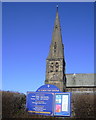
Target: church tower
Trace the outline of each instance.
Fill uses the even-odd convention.
[[[60,88],[61,91],[65,91],[65,85],[66,81],[65,72],[65,67],[64,52],[64,46],[62,42],[62,38],[61,31],[60,22],[58,12],[58,7],[57,5],[56,15],[54,27],[52,36],[52,40],[51,42],[49,54],[46,60],[46,77],[45,84],[51,84],[55,85],[59,88]]]

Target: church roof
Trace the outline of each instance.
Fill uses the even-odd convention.
[[[89,73],[80,73],[82,74],[78,73],[79,74],[74,73],[76,74],[66,74],[66,87],[96,87],[95,79],[96,75],[96,74],[91,73],[87,74]]]

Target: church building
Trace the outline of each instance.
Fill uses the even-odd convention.
[[[71,91],[75,88],[76,92],[78,90],[76,89],[81,90],[82,87],[85,92],[89,87],[92,92],[94,87],[95,87],[94,82],[94,75],[93,73],[87,74],[89,73],[83,74],[66,74],[65,71],[65,67],[66,63],[65,65],[64,50],[64,44],[62,42],[62,36],[60,22],[58,11],[58,7],[57,5],[56,16],[54,26],[52,37],[52,41],[51,42],[49,54],[46,60],[46,77],[45,84],[51,84],[55,85],[59,88],[60,88],[61,91],[65,91],[65,88],[68,92],[69,91],[71,87]]]
[[[65,65],[64,50],[64,46],[62,42],[62,38],[60,22],[58,12],[58,8],[57,6],[56,15],[53,32],[52,37],[52,39],[48,56],[46,60],[46,75],[45,84],[52,84],[57,86],[62,92],[66,91],[67,92],[71,92],[72,94],[72,113],[72,117],[83,118],[94,118],[95,115],[94,115],[96,108],[95,106],[94,108],[95,94],[94,93],[96,90],[95,76],[96,74],[91,73],[75,74],[77,73],[67,74],[65,72]]]

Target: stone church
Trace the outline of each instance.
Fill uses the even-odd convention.
[[[52,39],[48,56],[46,60],[46,75],[45,84],[52,84],[57,86],[61,91],[72,92],[72,115],[73,117],[77,117],[94,118],[94,114],[96,109],[94,109],[94,105],[95,95],[96,85],[94,80],[95,78],[93,73],[87,74],[66,74],[65,71],[65,66],[64,49],[64,44],[62,42],[62,37],[61,30],[60,21],[58,13],[58,8],[57,6],[55,22],[52,37]]]

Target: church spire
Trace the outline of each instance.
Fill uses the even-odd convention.
[[[63,54],[63,46],[62,41],[61,30],[59,17],[58,10],[58,5],[55,7],[57,7],[56,10],[56,15],[54,27],[52,37],[52,42],[51,43],[50,50],[49,54],[48,59],[53,58],[63,58],[64,57]]]
[[[58,4],[56,7],[56,15],[54,27],[57,25],[59,27],[60,27],[60,23],[58,11]]]
[[[51,42],[49,54],[46,60],[46,77],[45,84],[51,84],[55,85],[59,88],[60,88],[61,91],[64,91],[66,86],[66,82],[65,69],[65,63],[63,50],[63,46],[61,32],[60,22],[58,12],[58,7],[57,5],[56,16],[54,26],[52,37],[52,41]]]

